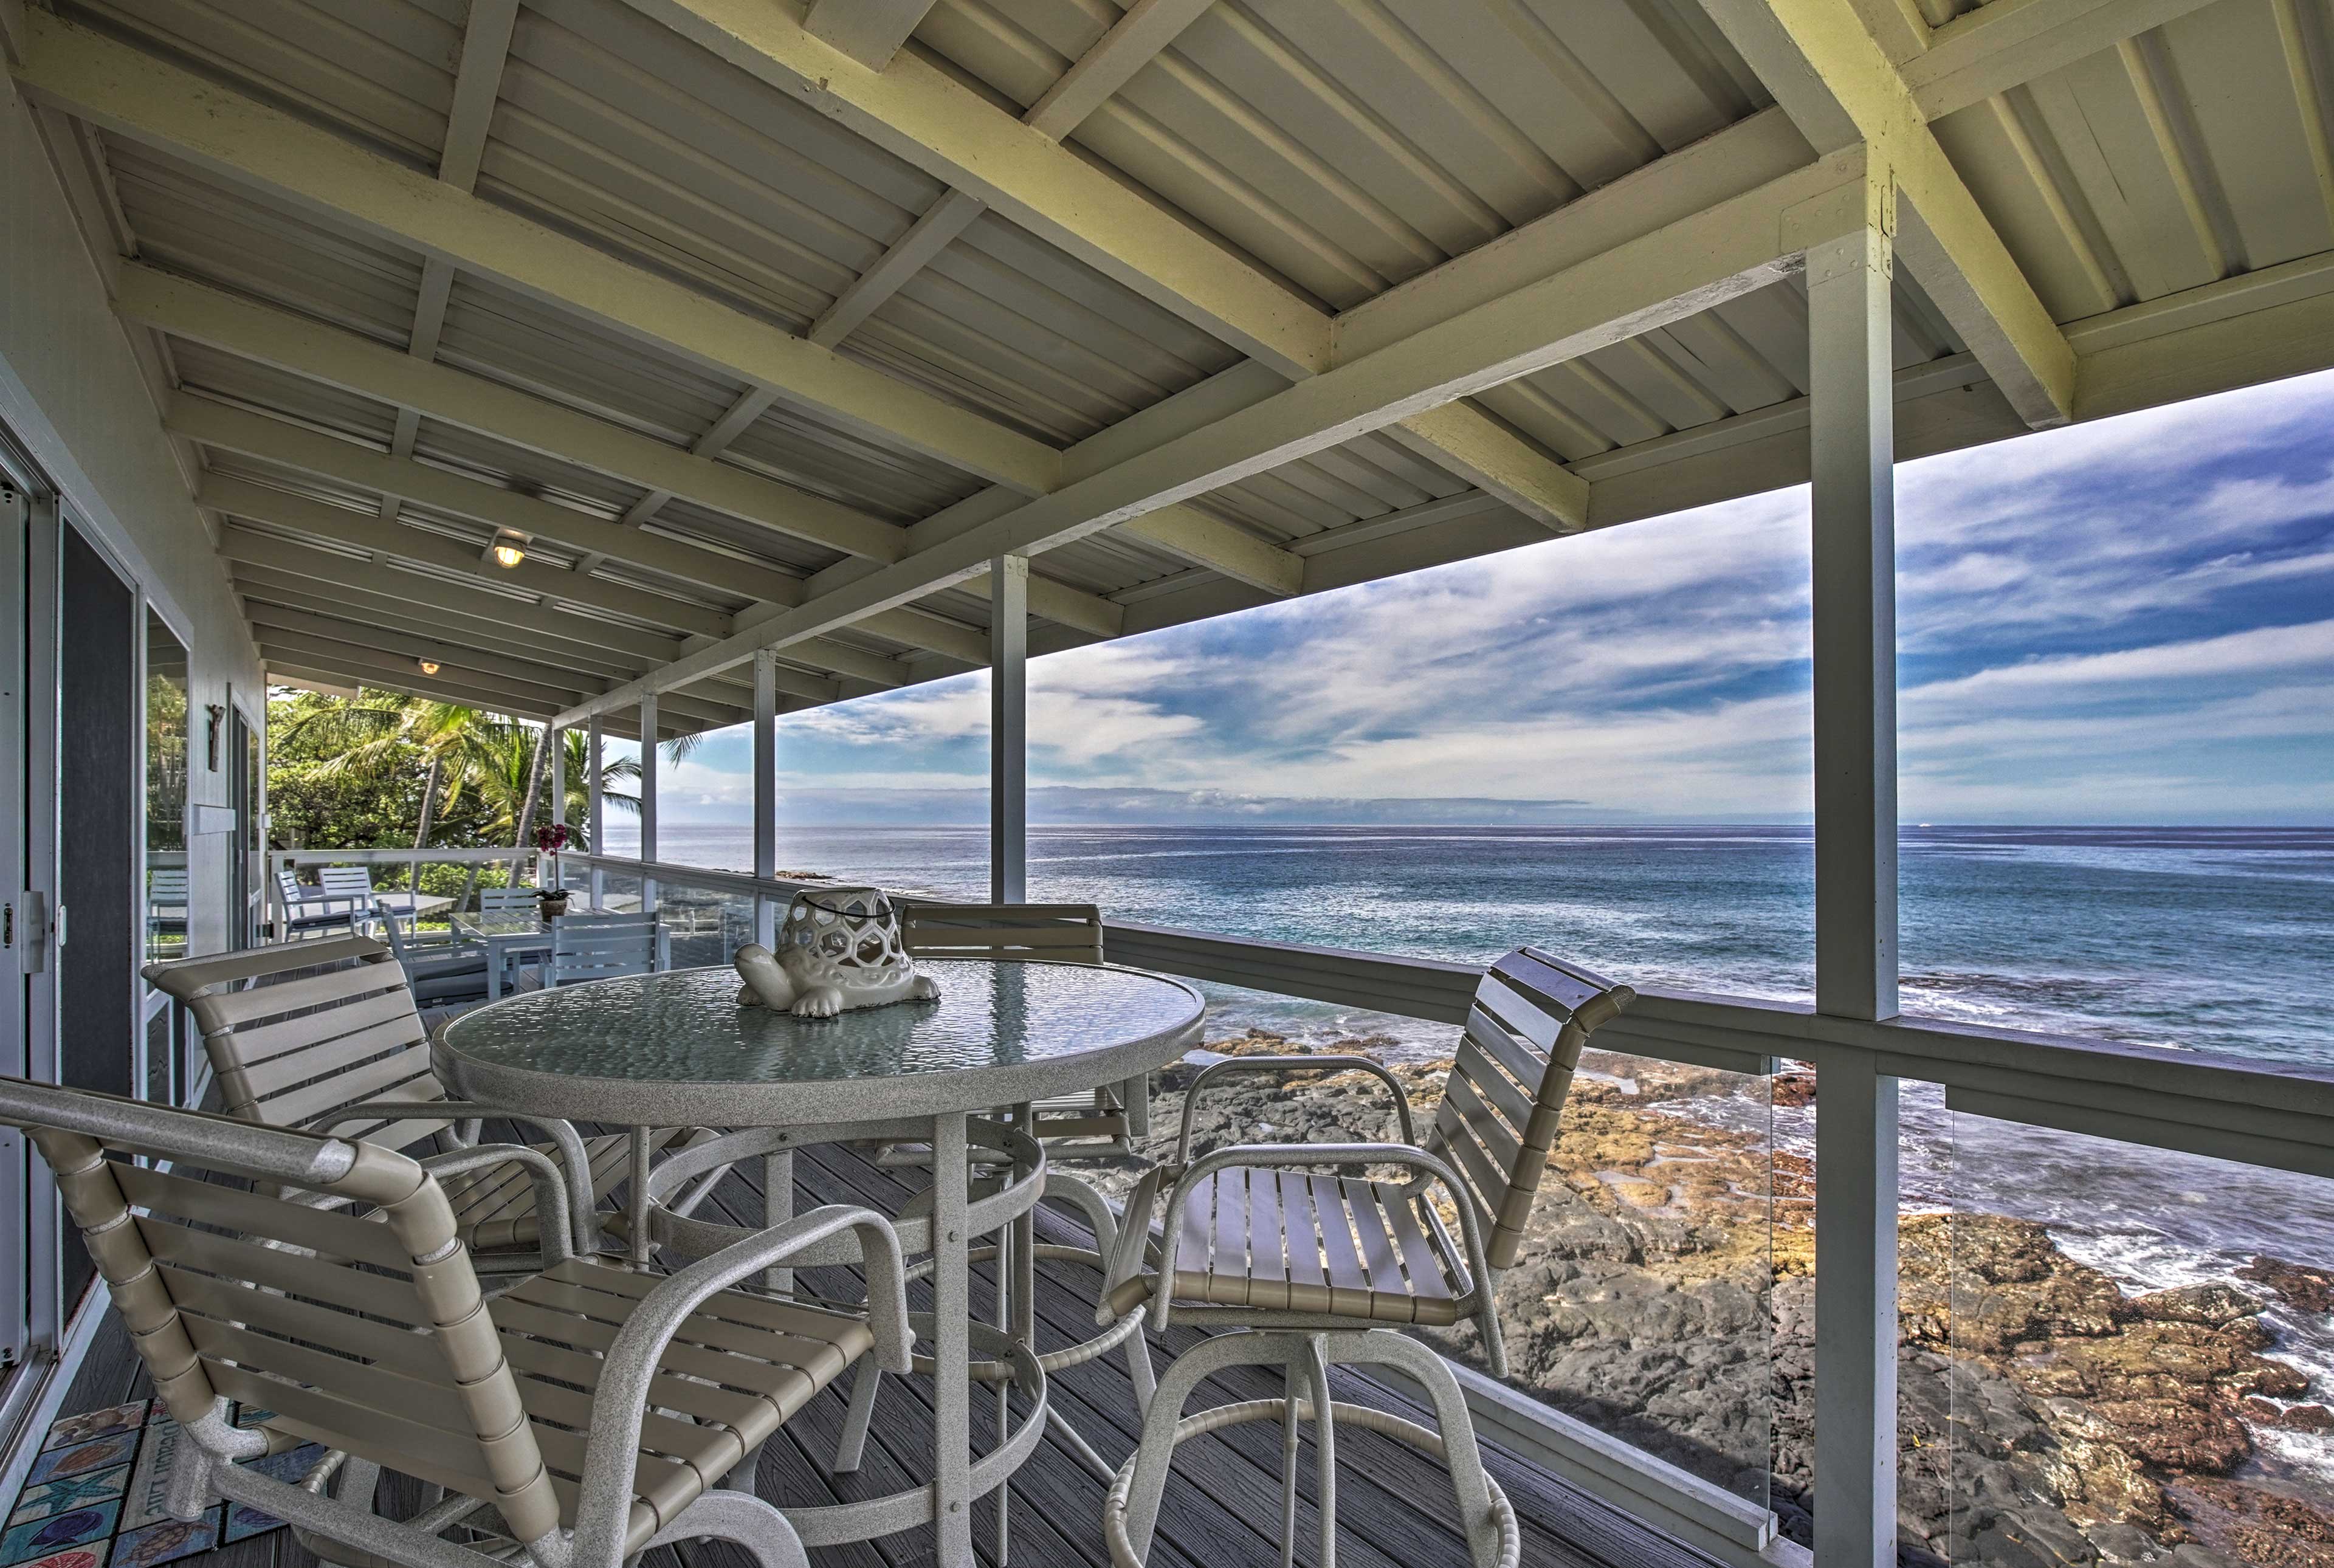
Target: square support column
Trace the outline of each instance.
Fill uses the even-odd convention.
[[[1005,555],[991,561],[990,696],[990,898],[993,902],[1020,902],[1026,899],[1027,839],[1027,617],[1028,563],[1026,556]]]
[[[595,712],[587,720],[586,771],[586,825],[589,851],[595,857],[604,852],[603,753],[604,749],[604,726],[603,716]],[[604,873],[595,861],[591,872],[589,887],[590,904],[594,912],[603,909]]]
[[[564,826],[567,821],[566,800],[566,772],[564,748],[564,730],[558,726],[548,726],[543,742],[546,749],[549,794],[549,821],[555,826]],[[543,885],[547,857],[537,855],[537,885]]]
[[[652,692],[644,695],[640,704],[639,859],[645,866],[657,861],[659,752],[657,743],[660,718],[658,696]],[[652,913],[657,907],[655,880],[643,871],[641,889],[641,913]]]
[[[776,735],[777,698],[775,654],[766,649],[757,653],[753,664],[754,736],[753,757],[754,799],[754,876],[766,880],[774,877],[776,869]],[[767,947],[774,941],[776,909],[770,896],[757,892],[755,902],[755,940]]]
[[[1863,228],[1809,250],[1813,675],[1817,1010],[1866,1021],[1897,1013],[1897,904],[1891,201],[1884,186]],[[1896,1561],[1897,1081],[1876,1073],[1870,1055],[1851,1049],[1818,1051],[1815,1554],[1818,1568],[1892,1568]]]

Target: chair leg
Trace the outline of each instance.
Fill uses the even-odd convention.
[[[1336,1553],[1336,1503],[1335,1410],[1329,1395],[1325,1342],[1320,1335],[1307,1338],[1303,1371],[1316,1425],[1317,1477],[1316,1496],[1320,1536],[1318,1568],[1335,1568]]]
[[[1289,1358],[1288,1336],[1253,1331],[1221,1334],[1203,1341],[1176,1359],[1160,1382],[1147,1410],[1133,1468],[1125,1511],[1128,1540],[1138,1561],[1147,1558],[1176,1444],[1176,1431],[1184,1404],[1205,1379],[1231,1366],[1286,1364]]]
[[[1293,1359],[1284,1369],[1285,1386],[1282,1418],[1282,1568],[1295,1568],[1297,1505],[1297,1473],[1301,1435],[1300,1416],[1305,1408],[1301,1399],[1303,1364]]]
[[[1352,1336],[1336,1358],[1341,1363],[1384,1365],[1406,1374],[1425,1391],[1435,1408],[1437,1425],[1447,1450],[1447,1461],[1474,1568],[1498,1568],[1500,1532],[1471,1419],[1463,1393],[1448,1363],[1432,1349],[1397,1332],[1374,1331]]]
[[[730,1542],[747,1551],[758,1568],[811,1568],[806,1552],[795,1529],[780,1510],[763,1499],[741,1491],[717,1488],[701,1495],[647,1544],[651,1547],[673,1544],[685,1540],[709,1538]]]
[[[855,1375],[844,1423],[830,1473],[840,1475],[854,1473],[861,1465],[873,1409],[883,1374],[872,1357],[862,1357]]]

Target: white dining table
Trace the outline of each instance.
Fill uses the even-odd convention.
[[[1169,1064],[1199,1041],[1205,1003],[1189,985],[1119,967],[1032,961],[949,960],[919,965],[940,996],[815,1020],[737,1003],[738,976],[728,967],[677,970],[518,995],[472,1011],[441,1027],[435,1041],[440,1074],[465,1097],[539,1114],[631,1128],[636,1172],[646,1165],[652,1129],[698,1126],[731,1130],[660,1162],[648,1180],[634,1179],[628,1242],[641,1263],[654,1246],[702,1256],[740,1233],[673,1211],[667,1198],[738,1158],[765,1158],[767,1225],[791,1215],[791,1150],[805,1145],[875,1139],[930,1140],[934,1178],[928,1207],[894,1217],[907,1251],[931,1253],[934,1311],[915,1320],[932,1344],[935,1472],[928,1483],[885,1498],[786,1510],[807,1545],[835,1544],[934,1523],[942,1568],[970,1568],[972,1500],[1004,1485],[1042,1437],[1046,1407],[1026,1273],[1033,1250],[1029,1215],[1043,1188],[1044,1153],[1032,1140],[977,1113],[1111,1086]],[[976,1459],[971,1448],[969,1409],[975,1338],[1033,1403],[1020,1428]],[[971,1238],[1009,1228],[1021,1284],[1005,1329],[973,1323],[969,1294]],[[974,1143],[1010,1160],[1011,1177],[975,1198],[968,1176]]]

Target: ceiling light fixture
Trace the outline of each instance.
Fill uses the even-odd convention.
[[[426,658],[417,660],[420,670],[426,676],[434,676],[439,673],[440,667],[439,662]]]
[[[515,569],[526,560],[526,552],[523,539],[514,535],[497,536],[490,551],[497,563],[506,569]]]

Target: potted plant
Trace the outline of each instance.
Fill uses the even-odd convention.
[[[539,857],[537,896],[543,918],[546,919],[564,915],[568,911],[568,891],[560,882],[556,855],[570,843],[570,830],[563,823],[551,823],[536,827],[535,837]]]

